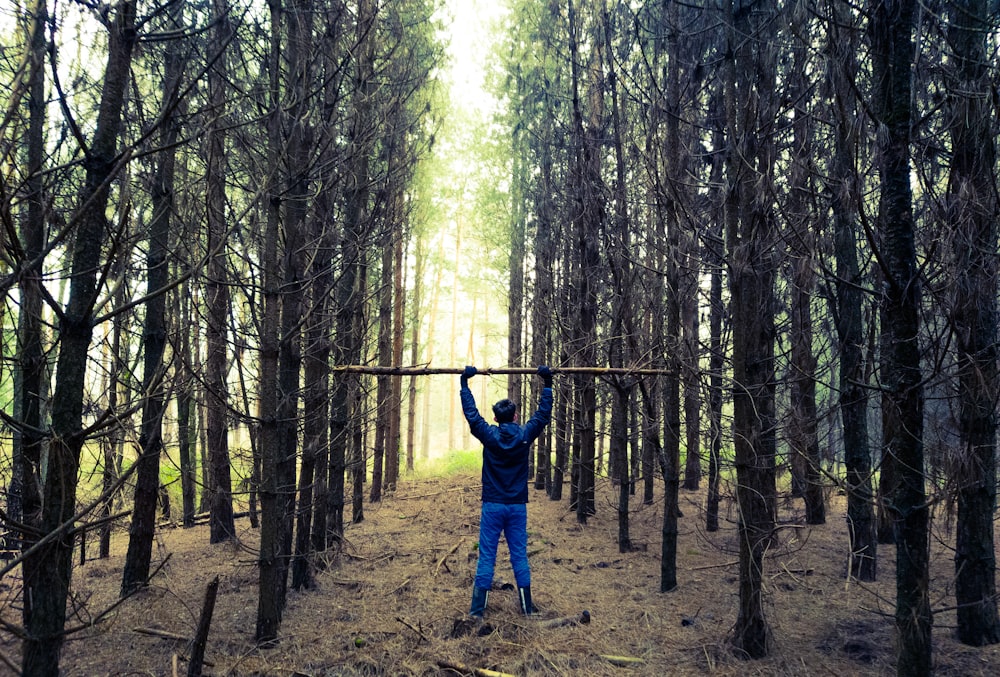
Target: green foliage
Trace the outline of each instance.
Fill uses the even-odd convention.
[[[445,477],[460,474],[479,474],[481,467],[481,450],[452,450],[442,457],[430,460],[419,465],[415,470],[415,476],[419,478],[434,477]]]

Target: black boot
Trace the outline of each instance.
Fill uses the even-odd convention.
[[[472,616],[482,618],[485,612],[488,600],[489,590],[477,587],[474,587],[472,595],[472,600],[469,613]]]
[[[526,615],[531,615],[539,612],[532,602],[530,586],[518,587],[518,595],[521,612]]]

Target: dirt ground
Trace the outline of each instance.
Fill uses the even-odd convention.
[[[735,530],[730,513],[722,530],[710,535],[703,530],[703,493],[681,492],[682,516],[678,550],[678,589],[659,593],[661,502],[634,508],[630,534],[640,550],[621,555],[616,544],[617,522],[609,486],[598,487],[597,515],[581,526],[566,505],[533,490],[528,512],[534,600],[543,613],[538,619],[519,616],[505,546],[501,545],[495,583],[482,631],[464,626],[476,562],[479,479],[464,476],[406,481],[378,505],[366,505],[365,521],[347,528],[347,547],[318,575],[315,589],[290,593],[277,647],[261,650],[253,645],[257,598],[256,532],[240,519],[239,544],[209,545],[207,527],[161,529],[153,564],[165,563],[150,588],[117,607],[104,621],[75,633],[65,647],[62,665],[66,677],[113,675],[183,675],[207,584],[217,574],[221,581],[206,652],[206,674],[221,676],[421,675],[454,674],[444,664],[517,675],[894,675],[892,611],[894,598],[893,549],[883,545],[879,554],[880,582],[870,585],[844,580],[846,533],[843,498],[831,497],[828,524],[810,528],[789,522],[768,557],[765,575],[767,615],[775,634],[770,658],[749,662],[734,655],[727,640],[737,609]],[[1000,675],[1000,647],[970,648],[955,642],[951,554],[941,536],[933,542],[934,658],[938,675]],[[111,560],[89,562],[74,573],[74,625],[85,624],[116,600],[128,535],[118,534]],[[10,597],[16,578],[1,582],[4,618],[16,622],[20,616]],[[20,644],[7,633],[0,634],[0,652],[17,665]],[[783,506],[782,522],[800,517],[801,502]],[[559,618],[579,619],[588,610],[591,622],[552,627]]]

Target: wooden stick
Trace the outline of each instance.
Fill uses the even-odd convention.
[[[600,654],[600,657],[613,665],[620,667],[624,667],[638,665],[644,663],[644,659],[635,657]]]
[[[188,677],[201,677],[207,640],[210,628],[220,580],[218,574],[208,583],[202,610],[193,644],[187,673]]]
[[[332,374],[345,373],[391,376],[461,375],[465,369],[460,367],[445,367],[435,368],[423,366],[387,366],[365,365],[339,365],[331,367]],[[625,368],[570,366],[550,367],[552,374],[607,376],[613,375],[634,376],[646,376],[667,375],[673,373],[670,369],[639,368]],[[477,375],[537,375],[537,367],[497,367],[477,369]]]
[[[458,549],[462,542],[460,539],[452,548],[439,559],[432,575],[435,577],[437,576],[441,567],[444,563],[446,559]]]
[[[589,624],[591,619],[589,611],[585,610],[578,616],[569,616],[542,621],[539,626],[546,629],[552,629],[572,625],[585,624]]]
[[[438,660],[437,663],[440,668],[466,674],[472,674],[478,677],[515,677],[508,673],[504,673],[483,668],[476,668],[470,667],[454,662],[442,660]]]
[[[401,623],[419,636],[420,640],[430,642],[419,627],[415,627],[397,615],[395,618],[397,622]]]
[[[12,670],[12,674],[19,674],[20,667],[14,663],[3,651],[0,651],[0,663],[5,665]]]
[[[174,640],[187,642],[190,641],[190,637],[154,628],[134,627],[133,632],[152,636],[170,640]]]

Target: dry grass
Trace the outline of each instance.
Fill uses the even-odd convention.
[[[565,503],[553,503],[534,490],[528,510],[534,598],[546,618],[591,614],[591,624],[546,628],[543,621],[518,616],[514,591],[501,589],[513,581],[503,545],[486,621],[492,632],[455,637],[456,624],[467,612],[476,560],[478,477],[408,481],[379,505],[366,505],[366,520],[347,529],[348,544],[318,577],[315,590],[290,592],[278,646],[263,651],[252,644],[256,612],[255,532],[242,520],[239,544],[209,546],[207,527],[162,529],[153,562],[169,558],[151,588],[123,604],[106,621],[74,635],[65,648],[62,664],[66,677],[102,675],[171,675],[176,660],[179,674],[186,674],[187,642],[136,631],[141,629],[187,637],[194,633],[206,585],[217,574],[221,580],[206,656],[210,675],[414,675],[455,674],[439,667],[440,661],[520,675],[883,675],[894,674],[892,613],[894,596],[893,549],[883,546],[879,555],[880,581],[872,586],[844,580],[846,537],[842,499],[833,497],[827,526],[801,527],[787,505],[782,512],[784,528],[766,563],[766,602],[775,640],[771,657],[756,661],[740,660],[731,650],[726,637],[736,617],[735,533],[731,523],[714,535],[703,532],[702,494],[682,492],[681,533],[678,546],[678,590],[659,593],[659,539],[662,504],[639,507],[632,516],[632,539],[646,548],[622,555],[616,545],[617,521],[606,486],[598,491],[598,514],[582,527]],[[1000,649],[963,647],[953,639],[954,611],[942,611],[935,616],[935,661],[938,675],[1000,675]],[[74,573],[74,597],[82,619],[116,600],[127,535],[120,534],[111,560],[89,562]],[[935,610],[951,607],[952,553],[937,541],[933,561]],[[16,662],[20,646],[10,635],[2,635],[0,650]],[[642,660],[631,668],[613,665],[607,654]],[[2,611],[7,620],[17,620],[17,611],[9,602]]]

